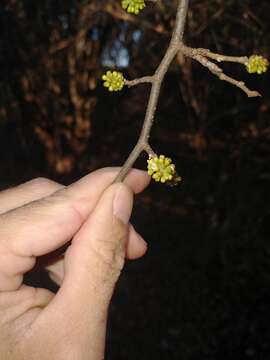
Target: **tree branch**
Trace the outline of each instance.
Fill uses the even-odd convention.
[[[152,157],[156,155],[149,145],[149,140],[151,129],[153,125],[156,110],[161,87],[164,77],[168,70],[170,65],[178,52],[197,61],[205,67],[212,73],[217,76],[220,80],[228,82],[244,91],[248,97],[257,97],[262,95],[259,92],[250,90],[243,81],[240,81],[226,75],[223,71],[213,60],[218,63],[223,62],[232,62],[247,66],[250,58],[243,56],[227,56],[211,52],[209,49],[187,47],[183,42],[183,37],[187,15],[189,4],[189,0],[178,0],[178,4],[175,25],[169,46],[154,75],[148,76],[133,80],[124,80],[124,83],[129,87],[144,83],[151,83],[151,89],[145,116],[140,135],[137,142],[116,178],[115,182],[123,181],[136,160],[140,155],[142,151],[145,151]]]
[[[241,57],[227,56],[214,53],[207,49],[195,48],[190,48],[184,45],[181,46],[181,51],[184,55],[193,59],[199,62],[211,72],[219,78],[220,80],[228,82],[244,91],[248,97],[259,97],[262,95],[257,91],[250,90],[243,81],[240,81],[226,75],[220,67],[213,62],[208,59],[210,58],[215,60],[218,62],[234,62],[239,63],[246,66],[248,62],[248,57]]]
[[[115,182],[122,182],[143,150],[149,152],[150,145],[149,147],[148,141],[153,123],[161,86],[165,75],[171,63],[179,50],[182,43],[189,2],[189,0],[179,0],[177,11],[175,27],[172,36],[169,46],[161,62],[151,80],[152,85],[145,117],[140,136],[135,146],[120,171],[115,180]],[[153,156],[153,152],[149,154]]]

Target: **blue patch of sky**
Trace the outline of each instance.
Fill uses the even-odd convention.
[[[59,15],[59,19],[61,23],[63,29],[66,30],[67,30],[69,26],[68,22],[67,17],[66,15]]]
[[[124,23],[122,27],[121,31],[118,37],[114,42],[113,47],[106,47],[103,52],[101,58],[102,65],[105,67],[127,68],[129,66],[130,60],[129,54],[128,50],[125,45],[126,35],[128,24]],[[138,45],[142,34],[141,30],[135,30],[132,37],[133,39],[134,45]]]
[[[99,38],[99,31],[97,27],[95,27],[91,29],[91,31],[90,36],[92,40],[97,41]]]

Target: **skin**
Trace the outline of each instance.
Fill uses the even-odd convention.
[[[55,360],[103,360],[108,308],[116,284],[124,264],[125,258],[135,259],[144,255],[148,246],[129,222],[133,204],[133,194],[141,192],[149,183],[149,178],[145,172],[133,169],[123,183],[111,184],[120,169],[106,168],[92,173],[67,187],[46,179],[36,179],[9,190],[0,192],[0,358],[7,360]],[[47,268],[51,277],[61,286],[56,295],[45,289],[29,287],[23,284],[23,275],[35,266],[37,258],[52,252],[67,243],[70,243],[64,255],[56,259]]]

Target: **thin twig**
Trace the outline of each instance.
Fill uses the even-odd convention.
[[[236,86],[246,93],[248,97],[261,97],[262,95],[257,91],[250,90],[245,84],[243,81],[239,81],[235,79],[230,77],[223,73],[216,75],[220,78],[219,79],[230,83]]]
[[[125,79],[124,83],[129,87],[130,87],[143,83],[152,83],[154,81],[154,77],[152,76],[146,76],[144,77],[132,80],[129,80]]]
[[[228,56],[216,53],[211,52],[209,49],[197,48],[198,49],[193,49],[199,54],[205,57],[211,58],[212,59],[218,62],[232,62],[239,63],[243,65],[247,65],[248,61],[248,57],[246,56],[236,57],[238,56]]]

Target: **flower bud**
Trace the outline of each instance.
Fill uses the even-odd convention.
[[[254,73],[261,74],[267,71],[268,67],[269,64],[267,59],[262,56],[258,55],[251,55],[249,59],[247,64],[246,65],[247,71],[250,73]]]
[[[121,72],[113,71],[108,71],[102,76],[102,80],[104,80],[104,87],[107,87],[109,91],[121,91],[125,83],[125,80],[123,75]]]
[[[137,15],[141,10],[145,8],[146,4],[145,5],[145,0],[122,0],[122,5],[123,9],[127,10],[128,13],[133,13]]]
[[[159,156],[149,157],[148,161],[148,173],[156,182],[167,183],[167,184],[172,186],[176,185],[181,181],[181,177],[179,176],[178,175],[175,169],[175,165],[173,164],[171,159],[162,155]]]

